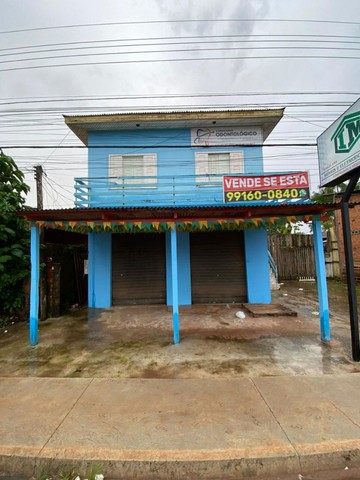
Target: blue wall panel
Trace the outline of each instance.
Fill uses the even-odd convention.
[[[254,230],[245,230],[244,233],[245,253],[246,271],[247,283],[248,303],[262,303],[267,304],[271,302],[270,276],[268,259],[267,238],[267,233],[265,229],[256,229]]]
[[[117,131],[89,131],[89,171],[90,183],[93,187],[90,206],[145,206],[154,207],[175,205],[179,206],[202,205],[222,206],[223,202],[222,186],[206,187],[196,185],[195,170],[195,156],[196,152],[237,151],[242,150],[244,154],[244,166],[245,174],[263,174],[262,147],[223,147],[207,149],[190,147],[190,129],[186,128],[172,129]],[[109,190],[108,177],[108,163],[110,154],[157,154],[157,183],[156,188],[133,189],[114,184]],[[89,234],[89,306],[105,308],[111,306],[111,234]],[[245,246],[248,294],[248,301],[254,303],[271,303],[270,283],[267,253],[267,239],[265,230],[245,231]],[[191,283],[189,234],[185,232],[177,232],[178,259],[179,305],[191,305]],[[170,234],[166,236],[167,283],[167,304],[172,305],[171,253]],[[97,180],[102,177],[102,188]],[[142,145],[151,145],[145,149]],[[173,148],[174,144],[181,148]]]
[[[89,131],[89,157],[88,174],[92,181],[91,206],[98,206],[140,206],[197,205],[221,205],[223,201],[222,186],[211,187],[197,186],[195,176],[195,153],[200,152],[227,152],[243,150],[244,154],[245,173],[254,174],[263,172],[262,147],[244,147],[190,148],[190,128],[174,129],[115,131]],[[114,186],[109,190],[107,182],[108,172],[108,159],[110,154],[157,154],[157,188],[136,189],[132,188],[123,189],[120,185]],[[153,145],[145,149],[142,145]],[[181,148],[171,148],[175,145]]]
[[[112,270],[111,265],[112,243],[112,237],[111,233],[93,233],[88,233],[88,301],[89,307],[96,308],[109,308],[112,303]]]
[[[260,147],[256,147],[248,148],[244,147],[245,167],[245,174],[251,175],[254,174],[261,174],[264,172],[263,159],[263,154],[262,147],[258,146]]]

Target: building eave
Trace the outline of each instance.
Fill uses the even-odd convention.
[[[195,219],[203,219],[210,220],[216,218],[264,218],[276,216],[300,216],[323,215],[328,211],[336,210],[340,208],[339,204],[332,204],[305,203],[303,204],[255,205],[206,207],[166,207],[146,208],[142,207],[116,208],[82,208],[47,210],[30,210],[19,212],[18,215],[23,217],[30,222],[45,221],[50,221],[54,222],[61,221],[83,221],[100,222],[123,221],[142,221],[146,220],[167,221],[181,221]]]
[[[138,112],[129,112],[105,114],[81,115],[64,115],[64,119],[66,124],[85,145],[88,145],[88,132],[92,130],[100,131],[139,129],[182,128],[218,126],[261,126],[263,130],[263,138],[265,140],[283,116],[284,108],[279,109],[262,109],[246,110],[240,109],[218,110],[190,110]]]

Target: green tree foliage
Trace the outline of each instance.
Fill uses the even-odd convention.
[[[23,208],[25,201],[24,197],[30,188],[25,184],[23,173],[19,170],[11,157],[5,155],[0,148],[0,321],[4,322],[10,315],[18,314],[22,306],[24,294],[23,287],[24,279],[28,278],[30,273],[29,264],[29,230],[24,220],[16,215],[16,212]]]
[[[271,224],[267,225],[267,232],[269,235],[273,235],[278,234],[287,235],[293,233],[300,233],[300,226],[299,222],[295,223],[275,224]]]
[[[334,187],[324,187],[320,188],[318,192],[314,192],[311,198],[312,200],[317,202],[318,203],[333,203],[335,200],[335,195],[338,193],[344,192],[347,186],[347,184],[346,183],[342,183]]]
[[[320,188],[318,192],[314,192],[311,197],[311,200],[318,203],[333,203],[336,194],[345,191],[347,185],[346,183],[342,183],[334,187],[324,187]],[[296,223],[289,223],[282,225],[269,225],[267,229],[268,234],[283,234],[300,233],[300,222]],[[334,214],[333,211],[328,211],[327,215],[329,219],[322,222],[322,224],[325,230],[329,230],[333,224],[333,218]],[[312,225],[310,222],[310,229],[312,229]],[[360,189],[360,184],[358,184],[358,189]]]

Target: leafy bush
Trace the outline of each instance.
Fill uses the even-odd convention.
[[[29,191],[29,187],[25,184],[23,173],[19,170],[11,157],[4,155],[0,148],[0,318],[3,320],[12,315],[19,315],[21,309],[23,304],[24,293],[23,286],[24,280],[29,277],[30,273],[29,262],[29,230],[25,221],[21,217],[17,216],[17,212],[24,207],[25,200],[24,196]]]

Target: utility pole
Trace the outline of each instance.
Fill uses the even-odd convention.
[[[34,167],[35,174],[34,176],[36,181],[37,199],[37,209],[39,210],[43,210],[43,169],[41,165],[38,165]]]
[[[347,282],[349,311],[351,332],[352,350],[352,356],[353,360],[359,362],[360,360],[360,348],[359,327],[357,301],[356,290],[356,281],[354,267],[352,241],[351,225],[349,215],[349,200],[360,178],[360,173],[354,173],[350,179],[346,189],[342,196],[341,203],[341,209],[343,232],[345,257]]]
[[[39,316],[40,320],[45,320],[47,311],[47,292],[46,277],[46,273],[42,268],[40,271],[39,298]],[[36,182],[37,204],[37,210],[43,210],[43,176],[44,172],[41,165],[35,165],[34,168],[34,177]],[[44,231],[42,227],[40,230],[40,242],[42,246],[44,243]],[[40,254],[40,262],[44,263],[45,259],[45,255],[43,249],[41,249]]]

